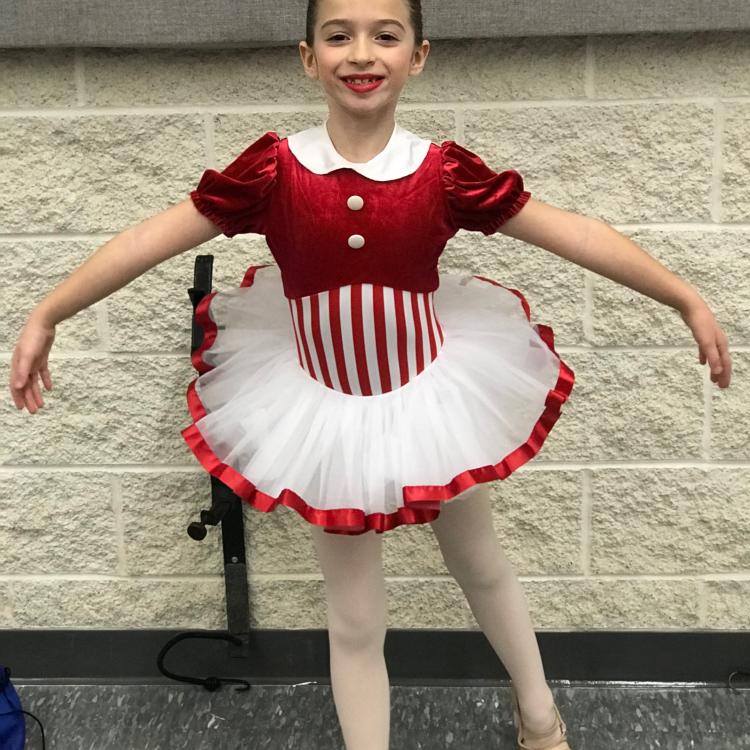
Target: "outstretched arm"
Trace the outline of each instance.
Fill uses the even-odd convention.
[[[218,235],[221,231],[196,209],[189,198],[124,230],[99,248],[42,300],[32,311],[32,315],[40,316],[50,325],[55,325],[116,291],[156,265]]]
[[[51,391],[52,383],[48,367],[48,356],[55,337],[55,328],[57,324],[122,287],[157,264],[207,241],[220,233],[220,229],[198,211],[189,198],[162,212],[126,229],[103,245],[69,276],[50,292],[32,311],[19,337],[12,355],[9,387],[17,409],[27,408],[31,414],[44,405],[37,378],[41,378],[46,389]]]
[[[567,211],[537,200],[531,197],[519,213],[507,220],[500,228],[500,232],[538,246],[680,311],[703,299],[696,289],[670,271],[636,244],[609,225],[599,219]]]
[[[601,220],[571,212],[546,204],[531,197],[519,212],[501,225],[499,232],[540,247],[676,309],[690,328],[699,346],[699,360],[703,365],[708,359],[712,373],[712,379],[722,387],[728,387],[731,370],[727,337],[719,326],[705,301],[694,287],[661,264],[638,245]]]

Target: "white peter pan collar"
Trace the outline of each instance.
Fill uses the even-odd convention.
[[[388,142],[383,150],[369,161],[361,163],[350,162],[338,153],[334,147],[327,130],[327,119],[323,124],[294,133],[287,137],[289,149],[298,161],[309,170],[318,174],[325,174],[340,168],[349,168],[370,179],[381,181],[394,180],[414,173],[423,162],[429,150],[432,141],[420,137],[396,124]]]

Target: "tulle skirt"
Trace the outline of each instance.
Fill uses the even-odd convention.
[[[187,402],[193,422],[180,433],[203,467],[256,509],[268,513],[283,504],[330,533],[359,534],[372,530],[379,534],[403,524],[422,524],[436,519],[443,505],[480,483],[504,479],[538,453],[573,388],[574,372],[555,352],[553,329],[531,321],[529,306],[521,293],[482,276],[441,272],[433,300],[444,338],[436,357],[409,381],[386,392],[366,396],[339,391],[311,376],[300,364],[288,299],[284,296],[279,267],[273,264],[250,267],[241,286],[206,294],[194,313],[204,340],[191,359],[199,375],[187,385]]]

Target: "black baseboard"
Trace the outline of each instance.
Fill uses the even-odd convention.
[[[547,678],[551,681],[592,682],[609,681],[726,684],[732,672],[745,673],[732,678],[732,685],[747,687],[750,668],[750,631],[637,631],[538,631],[537,637]],[[170,639],[182,633],[223,634],[227,631],[189,630],[29,630],[0,630],[0,665],[9,666],[15,679],[158,683],[171,683],[157,668],[157,655]],[[329,647],[326,629],[295,630],[261,629],[252,631],[241,648],[222,640],[203,638],[178,642],[166,654],[164,665],[169,672],[202,678],[211,676],[243,678],[251,683],[288,683],[309,680],[329,682]],[[482,632],[477,630],[389,629],[386,636],[385,653],[391,684],[450,685],[508,681],[508,675]]]

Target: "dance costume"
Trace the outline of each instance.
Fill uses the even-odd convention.
[[[365,164],[348,162],[334,148],[325,123],[281,138],[273,130],[263,134],[221,172],[207,168],[190,196],[195,206],[230,238],[241,233],[263,233],[275,263],[249,267],[239,286],[205,295],[194,312],[204,338],[191,360],[199,375],[188,385],[187,398],[193,422],[180,433],[203,466],[254,508],[267,513],[284,504],[330,533],[357,534],[434,521],[443,504],[478,483],[503,479],[538,453],[574,385],[574,373],[554,350],[554,333],[549,326],[531,323],[530,308],[522,293],[483,276],[438,271],[438,260],[447,242],[460,228],[490,235],[524,206],[530,196],[517,170],[493,171],[475,154],[449,139],[438,146],[396,124],[385,149]]]

